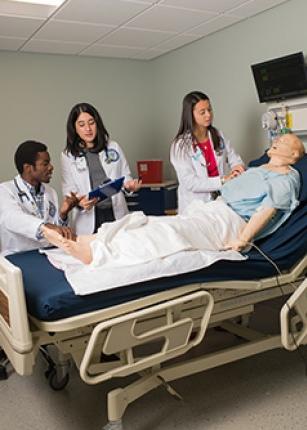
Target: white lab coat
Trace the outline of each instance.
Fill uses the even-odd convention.
[[[87,195],[91,189],[89,171],[85,157],[76,157],[71,154],[62,153],[61,161],[62,167],[62,186],[63,196],[67,195],[71,192],[75,192],[81,195]],[[118,178],[124,176],[126,181],[131,179],[131,173],[127,161],[121,148],[115,141],[108,142],[108,152],[112,161],[108,162],[106,156],[106,151],[100,152],[100,160],[103,167],[108,178],[113,180]],[[88,211],[83,210],[79,208],[74,208],[71,213],[70,225],[77,234],[89,234],[93,233],[95,225],[95,212],[94,208]],[[118,219],[129,213],[123,192],[120,192],[112,197],[112,204],[115,218]]]
[[[170,157],[171,162],[175,169],[178,179],[178,212],[181,213],[195,198],[205,202],[212,200],[211,192],[220,190],[222,185],[221,181],[221,177],[227,174],[228,170],[238,164],[244,164],[240,156],[234,150],[230,144],[229,140],[226,140],[221,132],[219,132],[224,144],[222,150],[218,153],[214,150],[218,170],[220,176],[214,177],[208,177],[205,159],[199,148],[195,151],[192,144],[192,136],[190,137],[189,148],[184,147],[181,151],[180,146],[182,139],[172,143]],[[213,145],[210,133],[208,135],[213,149]]]
[[[15,177],[20,191],[16,187],[13,180],[0,184],[0,214],[1,254],[6,255],[18,252],[41,248],[50,245],[45,239],[38,240],[36,236],[39,226],[43,223],[50,223],[54,224],[58,223],[58,199],[56,191],[45,183],[44,185],[45,189],[44,200],[44,217],[42,218],[34,201],[28,189],[19,175]],[[22,191],[23,197],[19,196]]]

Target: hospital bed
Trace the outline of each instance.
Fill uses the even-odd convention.
[[[69,363],[72,359],[79,371],[82,379],[89,384],[102,383],[113,378],[124,378],[130,375],[137,375],[138,379],[128,383],[125,387],[112,390],[108,395],[108,423],[104,430],[121,430],[123,413],[130,403],[156,387],[163,386],[172,394],[176,394],[169,382],[211,368],[276,348],[296,349],[307,341],[307,201],[301,197],[302,202],[283,226],[271,236],[256,244],[274,263],[270,262],[254,248],[248,254],[248,259],[244,261],[220,261],[207,268],[190,273],[167,278],[158,279],[85,296],[78,296],[73,293],[62,272],[52,266],[44,255],[35,250],[0,258],[0,343],[17,373],[21,375],[30,375],[40,350],[50,365],[46,373],[52,388],[63,389],[69,381]],[[280,333],[261,333],[248,325],[249,316],[258,311],[256,304],[282,296],[284,302],[280,310]],[[190,356],[189,351],[201,343],[205,344],[208,331],[220,327],[242,339],[235,347],[221,347],[215,352],[205,352],[199,347],[199,355]],[[50,346],[58,352],[56,360],[52,359],[48,352]]]

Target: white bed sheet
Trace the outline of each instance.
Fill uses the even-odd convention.
[[[222,251],[218,252],[202,251],[182,251],[170,256],[152,261],[131,266],[126,266],[110,268],[94,267],[80,263],[79,261],[58,249],[52,249],[45,252],[53,265],[65,271],[65,275],[68,281],[77,295],[84,295],[109,290],[114,288],[121,287],[148,280],[171,276],[195,271],[208,266],[219,260],[233,260],[242,261],[247,258],[240,253],[233,251]]]
[[[165,217],[161,224],[161,217],[147,217],[141,213],[130,214],[118,221],[103,225],[97,235],[97,239],[91,243],[93,262],[88,265],[81,264],[74,258],[57,249],[44,251],[53,265],[65,271],[66,278],[77,295],[84,295],[141,282],[152,279],[195,271],[208,266],[219,260],[242,260],[246,259],[239,252],[231,251],[219,251],[225,243],[237,237],[239,231],[246,223],[222,201],[216,201],[206,204],[195,200],[183,217]]]

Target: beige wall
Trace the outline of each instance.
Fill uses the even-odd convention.
[[[150,66],[148,62],[91,58],[82,58],[70,56],[29,54],[0,52],[0,89],[1,101],[0,105],[1,139],[1,160],[0,181],[7,180],[15,174],[13,155],[18,144],[27,139],[41,140],[48,145],[55,169],[52,185],[60,191],[60,177],[59,156],[65,145],[65,132],[67,116],[72,106],[79,101],[86,101],[95,105],[102,115],[103,120],[112,138],[121,144],[134,171],[136,159],[155,155],[152,150],[151,140],[152,136],[151,105],[147,102],[151,98],[152,84]]]
[[[261,129],[261,115],[266,109],[265,104],[259,104],[250,65],[259,62],[296,52],[302,50],[307,57],[307,28],[306,24],[307,8],[307,0],[291,0],[272,9],[220,31],[157,59],[153,62],[154,78],[154,110],[155,114],[154,123],[158,125],[155,136],[157,148],[164,159],[168,159],[169,144],[178,130],[182,99],[186,93],[195,90],[200,90],[208,94],[211,98],[215,115],[215,125],[223,131],[243,157],[247,161],[259,155],[267,144],[267,133]]]
[[[266,145],[266,133],[261,129],[260,118],[266,106],[259,104],[250,68],[251,64],[302,50],[307,56],[307,27],[305,22],[307,14],[307,0],[291,0],[273,9],[239,23],[149,62],[53,55],[0,52],[0,83],[1,159],[0,182],[14,176],[13,154],[18,143],[29,138],[41,140],[48,144],[56,170],[52,184],[59,190],[60,182],[59,155],[65,144],[65,126],[67,115],[72,105],[80,101],[87,101],[95,105],[102,114],[103,119],[112,137],[121,144],[134,172],[136,160],[144,158],[163,158],[168,165],[170,143],[178,127],[182,98],[189,91],[198,89],[208,93],[211,97],[215,113],[215,123],[231,140],[246,161],[260,154]],[[167,165],[166,176],[173,176],[174,172]]]

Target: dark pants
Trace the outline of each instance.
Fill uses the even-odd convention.
[[[94,233],[96,233],[99,227],[105,222],[110,222],[115,220],[114,214],[112,206],[108,208],[103,208],[95,207],[95,226]]]

